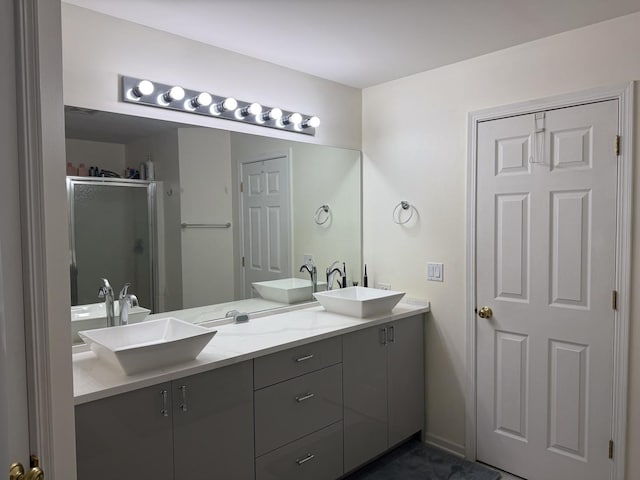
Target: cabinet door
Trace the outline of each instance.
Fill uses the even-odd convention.
[[[388,424],[389,446],[393,446],[424,428],[425,403],[424,398],[424,364],[425,360],[424,349],[424,318],[422,314],[409,318],[397,321],[388,326]]]
[[[172,382],[173,396],[174,452],[175,480],[190,480],[196,478],[218,478],[228,480],[249,480],[254,478],[253,413],[253,376],[252,361],[238,364],[203,373]]]
[[[343,384],[344,406],[344,471],[348,472],[386,450],[387,446],[387,348],[383,342],[383,327],[368,328],[343,336]]]
[[[170,410],[163,414],[164,409],[170,409],[170,384],[167,383],[134,391],[76,406],[76,443],[78,480],[101,480],[151,478],[155,480],[173,480],[172,423]]]

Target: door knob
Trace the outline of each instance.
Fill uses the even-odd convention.
[[[483,306],[478,312],[479,317],[484,319],[488,319],[492,317],[493,313],[491,308],[487,306]]]
[[[15,463],[10,466],[10,480],[44,480],[44,474],[42,470],[38,467],[33,467],[29,471],[25,473],[24,468],[21,463]]]

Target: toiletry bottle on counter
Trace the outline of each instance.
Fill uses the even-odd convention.
[[[154,180],[155,178],[154,165],[151,159],[151,156],[149,155],[145,163],[145,179],[148,180]]]
[[[89,174],[89,170],[84,163],[80,163],[78,168],[78,172],[77,175],[80,176],[88,176]]]
[[[71,176],[77,176],[78,174],[78,169],[71,163],[73,162],[67,162],[66,173],[66,175]]]
[[[364,273],[363,282],[362,286],[364,287],[368,287],[368,283],[367,268],[366,263],[364,266]]]

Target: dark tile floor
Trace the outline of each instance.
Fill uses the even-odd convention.
[[[342,480],[497,480],[501,478],[499,473],[476,463],[470,462],[451,454],[427,445],[417,440],[411,440],[389,453],[345,478]]]

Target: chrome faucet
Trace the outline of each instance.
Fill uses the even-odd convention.
[[[334,279],[336,274],[340,275],[339,285],[342,288],[346,287],[346,276],[344,270],[339,267],[341,262],[335,260],[326,270],[327,286],[327,290],[332,290],[333,286]]]
[[[137,297],[133,294],[126,293],[123,298],[119,299],[120,303],[119,325],[128,325],[128,318],[130,309],[139,305]]]
[[[299,271],[302,272],[305,270],[309,273],[312,285],[312,292],[315,293],[317,292],[317,271],[316,267],[313,263],[312,261],[308,264],[306,263],[301,266]]]
[[[100,287],[98,291],[98,298],[104,298],[105,302],[106,315],[107,319],[107,326],[111,327],[116,325],[114,311],[114,292],[109,282],[106,278],[102,278],[103,286]]]

